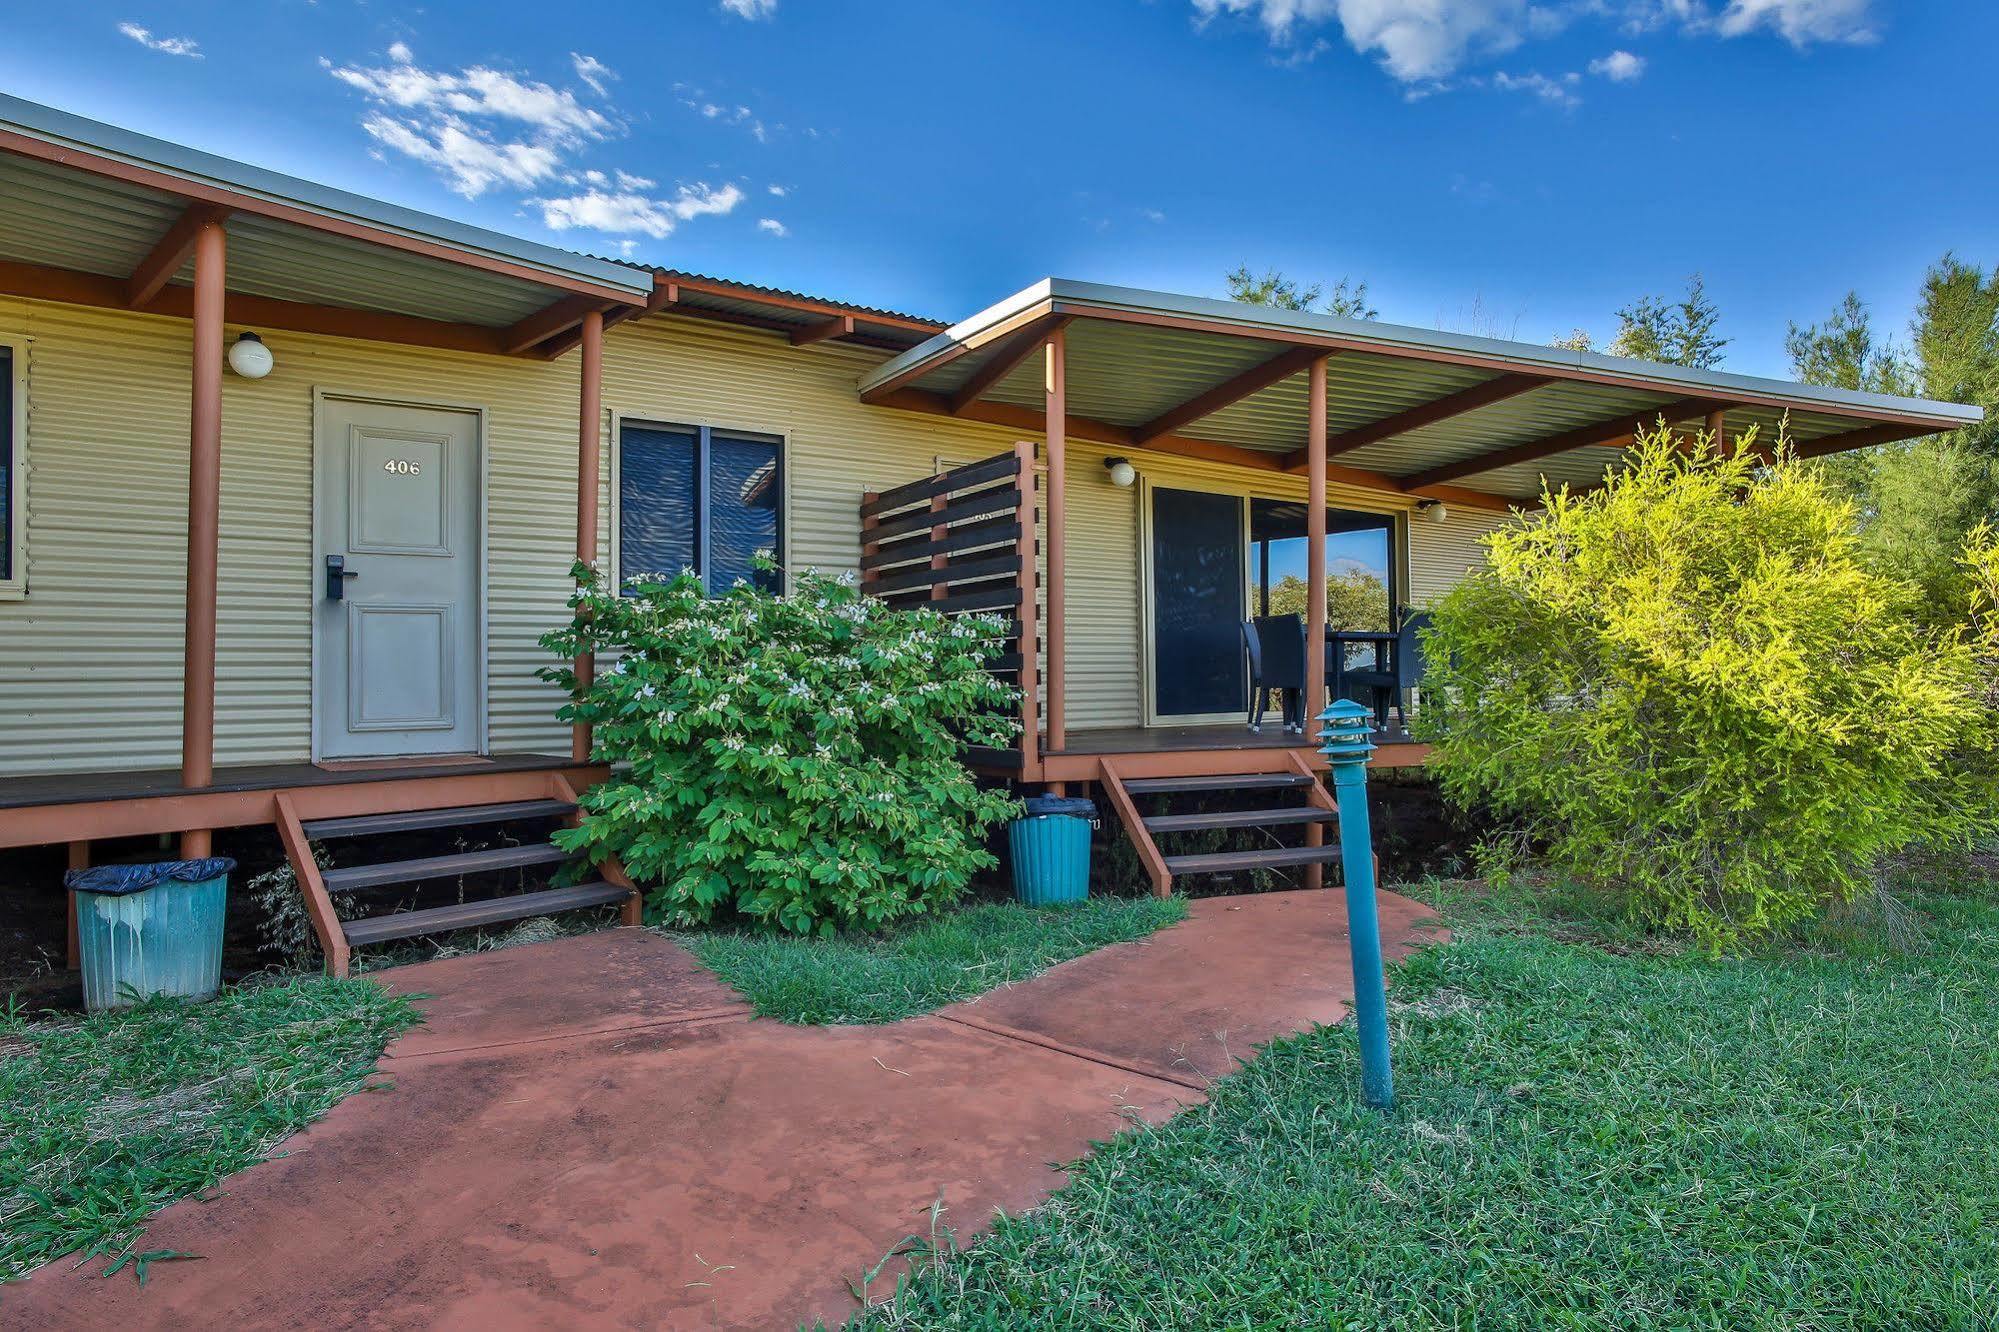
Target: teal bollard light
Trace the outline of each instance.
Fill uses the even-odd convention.
[[[1385,981],[1366,783],[1367,760],[1375,747],[1369,738],[1373,719],[1370,709],[1352,700],[1337,699],[1320,714],[1320,753],[1327,757],[1334,782],[1356,996],[1355,1009],[1361,1051],[1363,1096],[1368,1105],[1385,1111],[1393,1108],[1394,1098],[1386,1008]]]

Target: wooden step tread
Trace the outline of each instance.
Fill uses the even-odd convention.
[[[404,832],[445,827],[485,824],[518,820],[569,817],[577,808],[569,802],[552,799],[536,799],[491,804],[393,812],[307,821],[301,825],[307,839],[321,839]]]
[[[1215,829],[1335,823],[1338,817],[1334,811],[1307,806],[1219,811],[1204,813],[1158,815],[1142,819],[1145,828],[1152,833]]]
[[[1164,857],[1164,864],[1173,875],[1229,872],[1338,862],[1341,856],[1341,848],[1336,844],[1320,847],[1288,847]]]
[[[1127,792],[1134,794],[1161,794],[1284,789],[1295,789],[1312,785],[1313,778],[1289,772],[1183,777],[1125,779],[1123,784]]]
[[[424,910],[403,912],[345,922],[343,928],[348,943],[355,946],[510,921],[624,901],[631,890],[600,880],[575,885]]]
[[[448,877],[526,866],[561,863],[571,858],[569,853],[546,842],[333,869],[322,871],[322,882],[328,892],[350,891],[354,889]]]

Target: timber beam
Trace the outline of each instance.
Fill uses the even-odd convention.
[[[1333,436],[1327,444],[1327,457],[1334,457],[1510,399],[1555,381],[1551,377],[1531,374],[1505,374]],[[1286,457],[1286,470],[1303,472],[1307,464],[1306,450],[1299,450]]]
[[[124,305],[136,310],[150,303],[186,263],[194,251],[199,233],[209,224],[223,222],[230,214],[230,209],[218,205],[195,203],[186,208],[151,250],[135,266],[126,283]]]
[[[1658,419],[1671,424],[1733,405],[1725,401],[1702,397],[1683,399],[1521,444],[1426,469],[1399,479],[1400,487],[1409,492],[1426,492],[1439,484],[1573,450],[1592,447],[1626,448],[1637,434]]]

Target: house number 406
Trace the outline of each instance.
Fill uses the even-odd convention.
[[[383,470],[393,475],[410,476],[419,476],[421,471],[421,464],[415,461],[399,459],[389,459],[383,463]]]

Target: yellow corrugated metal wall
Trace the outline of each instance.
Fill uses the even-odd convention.
[[[188,352],[185,321],[0,297],[0,330],[29,336],[29,599],[0,604],[0,774],[178,764]],[[551,717],[557,698],[532,673],[545,660],[535,638],[560,619],[574,537],[576,357],[546,364],[295,334],[271,335],[278,368],[262,382],[225,376],[217,762],[299,761],[309,754],[312,564],[312,414],[314,389],[484,408],[487,415],[489,730],[493,750],[562,750],[567,734]],[[863,406],[854,384],[882,353],[828,344],[801,349],[772,334],[690,321],[656,320],[617,328],[606,341],[606,412],[778,433],[787,437],[787,536],[790,563],[839,570],[857,565],[860,494],[1011,447],[1015,431]],[[1070,446],[1070,726],[1129,725],[1139,721],[1138,492],[1109,485],[1098,446]],[[1418,603],[1437,594],[1478,558],[1476,537],[1499,517],[1457,510],[1447,524],[1411,523],[1407,584]],[[1303,479],[1144,454],[1138,465],[1154,481],[1277,496],[1302,496]],[[1382,495],[1335,487],[1336,504],[1382,509]],[[609,484],[602,529],[609,540]]]

